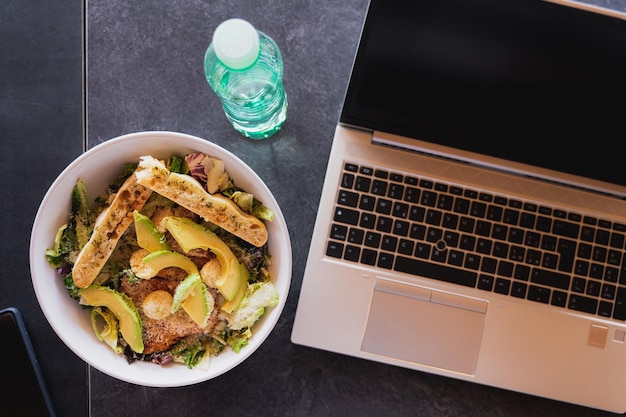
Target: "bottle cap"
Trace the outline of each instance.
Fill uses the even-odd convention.
[[[258,34],[255,28],[247,21],[238,18],[234,18],[222,22],[216,29],[213,36],[213,48],[218,59],[226,66],[232,69],[239,70],[252,66],[256,61],[260,53],[260,43]]]

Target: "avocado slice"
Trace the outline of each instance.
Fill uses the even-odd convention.
[[[139,313],[131,299],[124,294],[107,287],[93,285],[79,290],[81,297],[81,304],[96,307],[102,306],[106,307],[114,314],[118,321],[121,334],[134,352],[142,353],[144,349],[142,334],[142,325]]]
[[[168,267],[177,267],[186,271],[188,275],[194,274],[198,274],[198,268],[192,260],[186,256],[180,253],[168,250],[160,250],[162,251],[153,252],[144,257],[143,261],[147,268],[146,272],[141,274],[141,278],[146,279],[154,277],[159,271]]]
[[[246,292],[248,285],[247,285],[249,278],[249,272],[246,266],[240,263],[239,266],[241,277],[241,283],[238,291],[235,297],[231,300],[227,300],[222,304],[221,309],[227,313],[231,313],[238,308]]]
[[[197,325],[202,328],[206,326],[214,307],[214,301],[213,297],[203,282],[199,282],[194,286],[192,291],[182,303],[182,307]]]
[[[177,286],[173,297],[173,301],[171,309],[172,313],[175,313],[179,309],[182,304],[190,295],[198,284],[203,283],[199,273],[194,273],[189,275],[182,281]]]
[[[185,252],[198,248],[209,250],[215,254],[221,265],[222,270],[220,277],[215,283],[217,288],[228,301],[233,300],[237,294],[242,281],[240,272],[239,261],[229,247],[214,233],[205,228],[201,225],[194,222],[190,219],[182,217],[168,216],[163,219],[161,223],[171,234]]]
[[[170,250],[165,238],[164,234],[159,231],[149,217],[136,210],[133,213],[137,242],[140,247],[149,251],[150,252],[154,252],[162,250]]]

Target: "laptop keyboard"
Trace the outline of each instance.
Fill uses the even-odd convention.
[[[345,163],[326,250],[327,256],[452,283],[618,320],[626,320],[626,264],[625,247],[626,225],[515,199],[350,163]]]

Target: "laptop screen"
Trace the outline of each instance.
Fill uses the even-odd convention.
[[[527,0],[372,0],[369,9],[340,120],[344,124],[387,132],[622,185],[626,185],[626,155],[620,151],[626,125],[626,20],[541,1]]]

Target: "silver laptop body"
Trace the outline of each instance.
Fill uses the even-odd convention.
[[[624,16],[575,3],[561,4],[523,0],[371,0],[340,120],[333,142],[292,333],[294,343],[371,360],[605,410],[626,412],[626,361],[626,164],[620,150],[626,106],[626,28]]]

